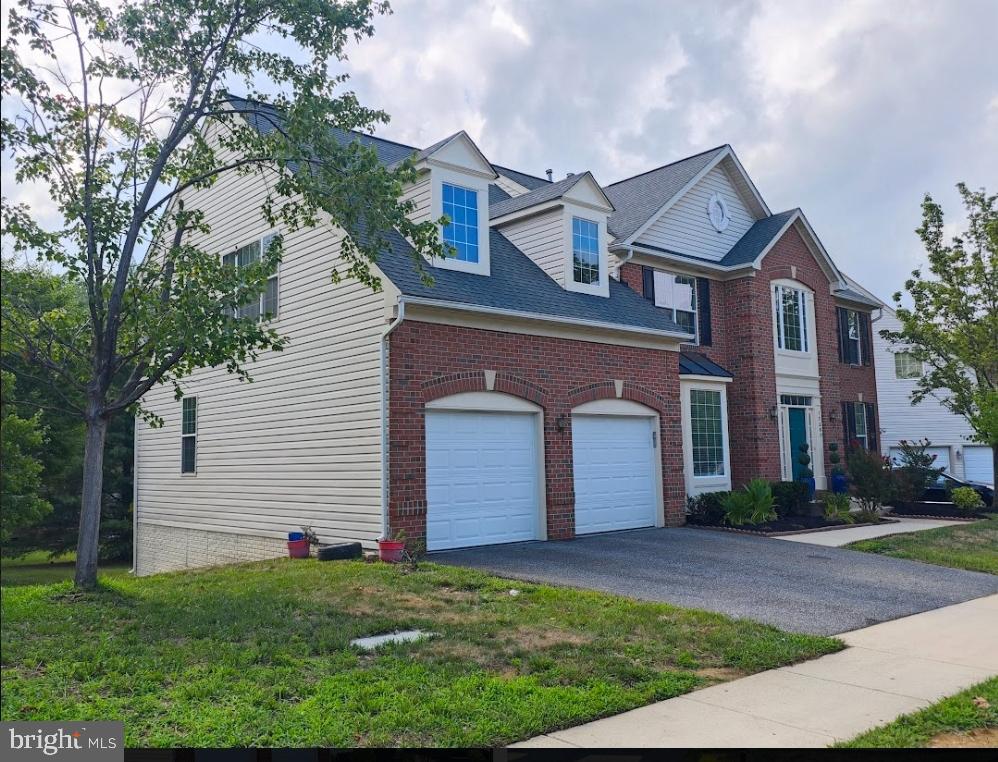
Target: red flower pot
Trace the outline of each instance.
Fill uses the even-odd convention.
[[[309,541],[305,538],[300,540],[289,540],[287,544],[288,548],[289,557],[294,558],[308,558],[310,553]]]
[[[378,543],[380,560],[389,563],[400,563],[403,559],[403,553],[405,545],[404,541],[388,540],[379,540]]]

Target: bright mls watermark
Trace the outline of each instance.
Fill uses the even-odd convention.
[[[124,731],[122,722],[3,722],[2,726],[3,746],[8,751],[2,755],[4,760],[21,760],[26,761],[51,759],[70,759],[80,762],[124,762]]]

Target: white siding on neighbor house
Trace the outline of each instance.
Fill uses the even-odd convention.
[[[755,218],[744,202],[732,183],[726,171],[718,164],[645,231],[635,242],[716,261],[720,260],[755,222]],[[730,222],[724,232],[718,232],[710,222],[707,210],[709,200],[715,191],[723,198],[728,207]]]
[[[886,454],[902,440],[928,439],[933,446],[949,448],[950,473],[957,478],[964,478],[964,448],[970,445],[971,428],[963,418],[952,413],[936,398],[928,397],[915,406],[910,405],[911,394],[916,387],[917,379],[898,379],[896,373],[893,345],[879,335],[881,330],[899,330],[901,325],[891,308],[882,307],[881,316],[873,321],[873,343],[881,435],[882,452]]]
[[[515,197],[527,193],[528,189],[509,178],[501,174],[498,177],[494,182],[497,186],[512,197]]]
[[[186,395],[197,397],[197,475],[180,475],[180,401],[174,399],[172,389],[161,385],[147,394],[142,404],[165,421],[161,429],[137,423],[137,522],[146,524],[279,538],[303,525],[311,525],[323,541],[351,539],[372,543],[381,531],[381,421],[380,336],[384,326],[384,296],[348,278],[334,286],[329,277],[338,253],[338,240],[328,223],[285,234],[283,259],[279,273],[279,305],[274,327],[291,341],[283,352],[263,351],[256,361],[245,364],[254,382],[242,382],[222,369],[201,369],[181,383]],[[186,196],[187,207],[204,209],[212,229],[202,243],[223,255],[269,232],[258,210],[266,191],[265,179],[256,175],[223,177],[211,188]]]
[[[528,256],[558,283],[564,285],[566,252],[565,246],[563,212],[561,208],[500,227],[500,230],[515,246]]]

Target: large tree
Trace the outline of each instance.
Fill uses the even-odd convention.
[[[257,298],[282,257],[279,236],[255,265],[238,270],[201,246],[211,222],[190,200],[190,191],[206,188],[228,173],[266,174],[270,194],[259,211],[271,226],[287,231],[325,219],[345,232],[340,264],[330,272],[380,286],[369,265],[385,245],[384,232],[395,228],[412,242],[417,268],[420,255],[443,255],[435,222],[410,222],[400,188],[415,177],[411,162],[384,168],[370,147],[342,140],[343,130],[368,130],[388,116],[362,106],[336,70],[348,43],[373,34],[372,19],[388,5],[368,0],[125,0],[110,7],[97,0],[21,1],[9,14],[9,35],[2,51],[3,93],[12,103],[2,121],[3,149],[15,158],[17,182],[34,182],[49,192],[58,221],[47,224],[37,208],[3,199],[4,236],[20,249],[54,263],[84,286],[87,310],[82,322],[64,313],[34,314],[26,304],[5,305],[5,328],[40,382],[53,384],[62,404],[85,421],[84,468],[75,582],[81,588],[95,585],[104,451],[110,420],[128,410],[141,412],[140,399],[156,383],[172,383],[180,396],[179,380],[199,367],[220,366],[246,379],[248,363],[264,350],[280,350],[287,341],[263,321],[239,315],[237,307]],[[260,118],[260,101],[271,104],[266,130],[257,130],[247,117]],[[238,88],[252,101],[231,98],[227,91]]]
[[[900,350],[907,351],[923,364],[924,371],[912,395],[912,405],[933,393],[953,412],[965,418],[971,426],[975,440],[992,447],[996,475],[998,471],[998,222],[997,195],[989,195],[984,189],[973,191],[962,183],[957,186],[967,212],[966,231],[946,241],[943,209],[927,194],[922,202],[923,221],[917,232],[926,249],[930,276],[917,269],[905,283],[906,296],[900,292],[894,294],[901,330],[880,332]]]

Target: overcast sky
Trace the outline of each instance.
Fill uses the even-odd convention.
[[[922,196],[927,190],[943,203],[955,231],[961,216],[955,185],[960,180],[998,192],[998,1],[832,2],[704,2],[536,0],[493,2],[469,0],[393,0],[394,14],[376,22],[376,35],[353,49],[346,67],[363,102],[389,111],[393,122],[378,134],[422,147],[464,128],[492,161],[539,175],[550,166],[557,176],[589,169],[603,185],[723,143],[730,143],[774,212],[800,205],[841,269],[887,300],[923,256],[916,234]]]

